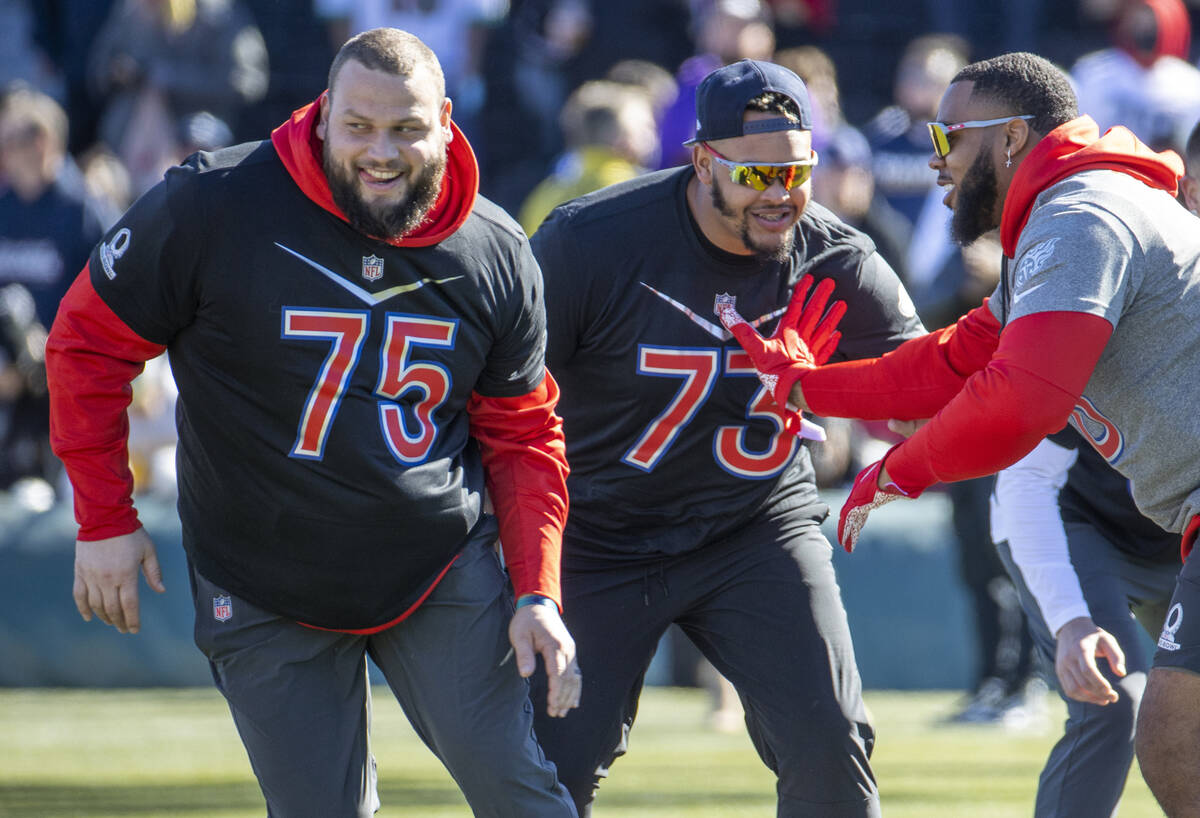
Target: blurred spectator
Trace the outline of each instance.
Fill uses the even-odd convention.
[[[484,50],[490,32],[505,16],[509,9],[508,0],[314,0],[313,7],[319,16],[327,21],[331,43],[339,47],[351,36],[373,28],[388,27],[401,29],[416,36],[438,55],[445,77],[447,95],[452,99],[454,120],[472,141],[482,146],[484,140],[477,124],[485,93],[482,71]]]
[[[36,37],[47,55],[61,72],[64,85],[64,95],[59,98],[67,110],[69,121],[68,150],[73,155],[78,155],[96,142],[100,111],[98,103],[89,89],[88,58],[92,43],[111,11],[116,0],[39,0],[33,5],[36,19]]]
[[[660,65],[647,60],[627,59],[615,63],[606,73],[605,78],[610,81],[639,88],[648,95],[654,110],[656,123],[660,122],[665,112],[678,98],[679,90],[672,74]]]
[[[179,132],[185,117],[203,111],[225,123],[230,130],[244,108],[263,98],[267,88],[267,54],[261,33],[240,0],[119,0],[96,38],[89,57],[89,71],[94,95],[103,102],[99,137],[111,147],[129,171],[138,195],[160,179],[164,169],[176,161],[181,150]]]
[[[530,236],[554,207],[578,196],[638,175],[651,165],[658,149],[658,136],[651,99],[639,89],[609,81],[595,80],[584,84],[570,95],[562,112],[561,125],[567,149],[559,159],[551,176],[541,182],[531,193],[520,210],[519,221]]]
[[[29,88],[17,88],[0,98],[0,172],[7,187],[0,194],[0,284],[19,283],[26,287],[34,299],[37,320],[48,329],[54,318],[59,302],[105,229],[114,219],[114,213],[104,211],[87,195],[81,172],[66,152],[67,118],[62,108],[51,97]]]
[[[147,362],[144,370],[132,383],[133,394],[129,409],[129,454],[135,493],[155,495],[164,498],[174,498],[177,494],[175,451],[178,440],[175,422],[175,407],[178,391],[166,356],[160,356]]]
[[[334,45],[330,40],[327,25],[315,14],[313,0],[242,0],[263,36],[269,59],[269,70],[266,95],[258,102],[243,110],[236,123],[232,123],[235,143],[259,139],[289,118],[292,112],[316,98],[326,86],[328,69],[334,55]]]
[[[876,190],[873,176],[871,150],[864,135],[845,120],[842,113],[836,68],[827,54],[816,46],[801,46],[777,51],[774,60],[799,75],[809,90],[814,111],[813,145],[819,156],[820,164],[813,174],[813,198],[829,208],[844,221],[868,234],[881,254],[903,280],[907,277],[904,265],[910,226]]]
[[[868,123],[864,130],[872,150],[875,185],[887,202],[913,224],[917,222],[928,192],[935,187],[935,175],[928,165],[931,149],[926,122],[935,119],[940,98],[955,74],[966,64],[968,53],[967,42],[954,35],[932,34],[918,37],[906,46],[895,74],[892,104],[881,111]]]
[[[1196,122],[1187,140],[1184,155],[1187,174],[1181,179],[1180,187],[1185,206],[1196,215],[1200,216],[1200,121]]]
[[[903,280],[906,276],[905,256],[910,226],[876,191],[872,170],[870,149],[864,136],[851,126],[838,130],[819,152],[819,166],[812,172],[813,199],[826,206],[846,223],[864,232],[871,238],[879,252]]]
[[[844,118],[835,65],[826,52],[815,46],[807,45],[778,50],[774,55],[773,61],[788,68],[801,77],[808,89],[813,106],[814,123],[812,131],[813,145],[818,151],[835,138],[839,131],[853,128]]]
[[[1188,62],[1191,26],[1183,0],[1130,0],[1121,7],[1112,31],[1113,46],[1081,57],[1070,70],[1076,90],[1080,112],[1095,119],[1102,132],[1115,125],[1124,125],[1155,150],[1170,148],[1182,151],[1190,129],[1200,115],[1200,70]]]
[[[132,184],[128,172],[124,166],[106,145],[98,142],[79,156],[78,162],[88,194],[107,211],[118,214],[124,212],[133,202]]]
[[[760,0],[701,0],[692,14],[696,53],[681,64],[676,74],[679,92],[674,103],[665,113],[661,123],[661,151],[659,167],[665,168],[690,163],[691,150],[681,144],[695,133],[695,91],[701,80],[715,69],[742,59],[770,60],[776,46],[768,7]]]
[[[10,283],[0,286],[0,490],[10,490],[20,481],[39,480],[52,487],[60,469],[49,445],[49,409],[44,358],[47,330],[38,320],[33,300],[25,286]]]
[[[672,71],[693,52],[693,38],[685,23],[690,18],[692,7],[698,2],[710,2],[710,0],[588,0],[592,21],[589,35],[577,54],[566,65],[568,87],[572,89],[591,79],[603,77],[615,63],[628,59],[650,60]]]
[[[65,112],[52,98],[29,87],[10,89],[0,100],[0,176],[5,186],[0,192],[0,488],[7,488],[22,478],[41,478],[53,486],[59,468],[49,448],[49,410],[45,387],[44,354],[46,331],[52,323],[60,300],[115,214],[105,213],[86,193],[82,175],[66,151],[68,122]]]
[[[56,66],[35,37],[36,18],[34,4],[29,0],[0,0],[0,88],[19,81],[59,98],[63,95],[62,79]]]
[[[550,170],[554,158],[564,149],[558,118],[568,92],[564,71],[565,64],[576,54],[590,35],[592,18],[587,0],[512,0],[509,16],[489,38],[485,53],[483,131],[488,135],[483,151],[478,153],[481,172],[481,192],[510,212],[515,214],[530,191]]]

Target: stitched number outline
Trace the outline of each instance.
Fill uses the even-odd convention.
[[[433,415],[450,394],[453,379],[447,367],[431,362],[411,363],[410,356],[415,347],[454,348],[458,322],[425,316],[387,313],[384,345],[380,349],[379,378],[374,393],[384,399],[379,402],[379,421],[384,440],[395,459],[409,466],[424,462],[432,448],[438,431]],[[296,458],[321,460],[349,378],[358,364],[369,327],[368,311],[284,308],[282,336],[326,342],[331,346],[303,408],[296,439],[288,455]],[[418,390],[418,399],[410,403],[399,400],[410,390]]]
[[[683,382],[668,406],[654,418],[621,459],[626,464],[649,473],[660,463],[682,431],[693,419],[712,392],[723,367],[725,375],[735,377],[757,377],[749,356],[739,349],[660,347],[640,345],[637,372],[643,375],[681,378]],[[728,425],[719,427],[713,436],[713,453],[718,466],[731,474],[748,479],[767,479],[780,473],[790,461],[799,443],[794,435],[785,435],[783,417],[767,390],[761,386],[750,399],[746,414],[747,419],[761,418],[770,420],[776,428],[764,452],[750,452],[745,443],[747,425]]]

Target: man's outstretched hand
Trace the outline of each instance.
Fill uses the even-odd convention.
[[[880,485],[880,476],[883,471],[883,459],[862,470],[856,478],[850,493],[841,510],[838,527],[838,540],[847,552],[852,552],[857,543],[862,529],[871,511],[893,500],[908,496],[893,483],[885,478],[883,486]]]
[[[836,348],[842,334],[835,329],[847,310],[845,302],[837,301],[826,311],[828,300],[835,287],[833,279],[823,279],[806,303],[805,299],[812,284],[812,277],[806,275],[796,285],[786,310],[773,334],[768,339],[761,336],[730,304],[719,312],[720,319],[750,357],[762,382],[771,393],[778,406],[788,414],[788,429],[803,436],[812,436],[802,430],[797,405],[802,410],[804,405],[792,400],[792,388],[803,375],[827,361]],[[810,430],[814,426],[805,422]]]

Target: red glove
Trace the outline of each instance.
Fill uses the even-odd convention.
[[[811,276],[806,275],[796,285],[786,311],[773,334],[765,340],[730,304],[719,312],[720,319],[750,357],[756,368],[760,379],[781,409],[789,413],[787,428],[795,434],[805,424],[788,401],[793,386],[799,378],[827,361],[834,351],[842,335],[835,329],[848,308],[844,301],[838,301],[826,312],[827,301],[835,286],[833,279],[823,279],[806,304],[805,298],[812,283]]]
[[[838,540],[847,552],[852,552],[871,511],[896,499],[909,496],[893,482],[889,481],[882,489],[878,487],[878,480],[886,456],[860,472],[856,478],[850,493],[841,510],[838,527]]]

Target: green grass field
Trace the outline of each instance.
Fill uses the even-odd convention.
[[[7,818],[260,818],[266,812],[232,723],[215,690],[183,690],[60,691],[0,689],[0,816]],[[1065,713],[1055,699],[1050,728],[1042,733],[1015,732],[993,727],[948,727],[938,722],[955,707],[957,694],[867,692],[880,736],[874,758],[887,818],[1016,818],[1030,815],[1038,771]],[[615,765],[612,779],[603,786],[595,811],[598,818],[769,818],[774,817],[773,778],[758,760],[745,735],[716,733],[706,727],[707,695],[697,690],[650,688],[645,692],[629,755]],[[469,818],[470,812],[445,772],[415,736],[386,688],[376,689],[373,739],[380,772],[381,815],[390,818]],[[1120,813],[1123,818],[1156,818],[1161,815],[1134,766]]]

